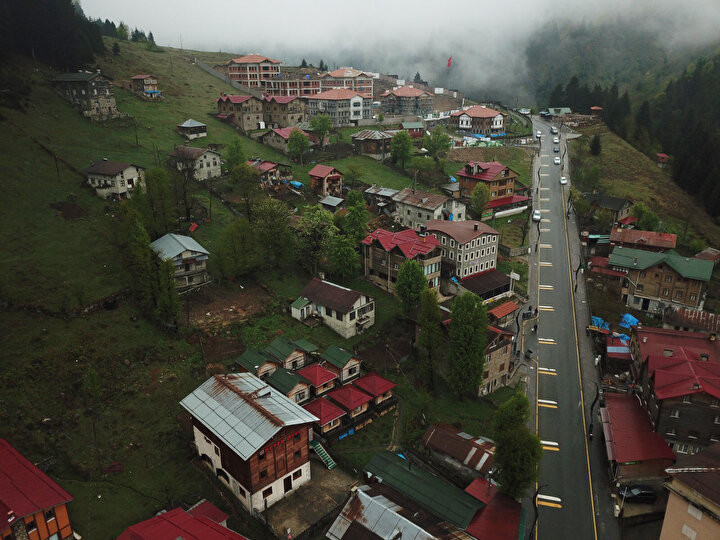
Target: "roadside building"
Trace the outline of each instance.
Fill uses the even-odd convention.
[[[125,116],[117,108],[110,77],[101,74],[99,70],[95,72],[81,71],[74,73],[67,73],[59,75],[52,80],[53,85],[58,93],[86,117],[94,121],[104,121]]]
[[[668,307],[685,307],[699,310],[703,309],[706,289],[712,274],[713,266],[710,261],[684,257],[672,250],[662,253],[658,253],[637,249],[616,247],[610,255],[609,264],[612,269],[626,273],[621,292],[621,298],[628,306],[644,311],[661,314]]]
[[[343,197],[343,175],[340,171],[333,167],[321,164],[316,164],[308,173],[311,183],[311,190],[319,196],[324,197],[331,195],[337,197]]]
[[[132,76],[131,79],[131,88],[135,93],[139,94],[148,99],[160,99],[163,97],[158,87],[158,81],[156,76],[143,74]]]
[[[631,215],[633,202],[628,199],[611,196],[603,193],[584,193],[583,196],[590,204],[593,216],[600,211],[608,211],[612,216],[612,223],[614,224],[628,219]]]
[[[720,538],[720,442],[706,448],[694,456],[678,459],[677,466],[670,469],[671,480],[664,485],[670,491],[661,533],[660,540]]]
[[[430,92],[408,85],[385,91],[380,96],[381,105],[384,111],[390,114],[402,115],[425,116],[433,112],[433,104],[434,96]]]
[[[245,133],[254,130],[264,128],[264,102],[255,96],[247,95],[229,95],[224,93],[216,100],[217,106],[217,117],[223,120],[230,120],[233,124],[237,126]]]
[[[466,218],[466,209],[465,204],[445,196],[417,190],[410,188],[405,188],[394,195],[392,199],[395,204],[394,218],[401,226],[419,230],[423,224],[431,220],[445,220],[455,222],[463,222]]]
[[[490,198],[489,203],[499,200],[504,200],[515,195],[515,182],[518,176],[516,172],[503,164],[496,161],[491,162],[469,162],[460,170],[456,173],[459,178],[461,196],[466,197],[470,197],[474,188],[480,183],[486,185],[490,193]],[[527,197],[523,200],[527,201]]]
[[[74,532],[68,514],[66,505],[74,498],[12,446],[5,439],[0,439],[0,508],[2,512],[2,522],[0,522],[0,538],[5,539],[55,540],[73,538]]]
[[[471,480],[479,476],[487,477],[491,473],[496,447],[494,441],[483,437],[475,437],[451,425],[443,423],[434,423],[427,429],[421,440],[421,444],[428,450],[435,461],[458,472],[466,479]]]
[[[325,114],[329,116],[333,126],[358,125],[359,121],[371,119],[372,113],[372,97],[356,91],[343,88],[330,89],[314,95],[302,96],[307,105],[307,117],[311,118],[318,115]]]
[[[207,125],[191,118],[177,125],[177,131],[189,140],[208,136],[207,135]]]
[[[464,491],[486,505],[476,513],[466,531],[477,540],[519,540],[523,538],[524,530],[521,524],[524,520],[524,514],[521,503],[504,494],[500,493],[498,486],[483,478],[476,478]]]
[[[194,178],[198,181],[221,177],[221,155],[217,152],[213,150],[183,145],[174,147],[174,149],[168,155],[170,165],[180,171],[183,175],[191,171]]]
[[[488,225],[479,221],[447,221],[434,219],[424,224],[428,234],[435,236],[440,243],[442,262],[442,277],[449,279],[453,277],[464,278],[496,268],[499,233]]]
[[[632,355],[628,343],[620,338],[608,334],[605,337],[605,351],[602,368],[603,373],[614,374],[621,374],[631,371],[632,363]]]
[[[485,351],[485,361],[482,379],[478,391],[478,395],[482,396],[491,393],[500,387],[508,384],[513,363],[512,360],[512,348],[514,333],[507,330],[502,329],[489,325],[487,333],[487,343]]]
[[[488,321],[495,326],[502,328],[515,323],[516,312],[519,310],[519,306],[513,301],[507,301],[497,306],[492,309],[488,310]]]
[[[439,287],[441,264],[441,251],[439,242],[433,235],[424,235],[420,236],[412,229],[408,229],[395,233],[382,229],[377,229],[368,235],[362,242],[363,267],[365,278],[390,292],[394,291],[396,281],[401,267],[408,260],[414,260],[419,264],[428,283],[428,287],[437,291]]]
[[[94,188],[97,195],[104,199],[112,198],[117,199],[122,199],[130,197],[136,187],[144,188],[144,168],[130,163],[109,161],[104,159],[93,163],[84,171],[89,185]]]
[[[207,272],[207,263],[209,252],[191,237],[169,233],[149,244],[151,248],[163,260],[171,260],[175,269],[174,276],[177,288],[184,288],[198,285],[208,282],[210,278]]]
[[[317,317],[326,325],[346,339],[362,332],[374,324],[375,316],[375,303],[372,297],[318,278],[313,278],[300,293],[299,297],[291,306],[291,316],[303,322],[312,317]]]
[[[179,402],[191,415],[195,445],[200,458],[240,501],[249,511],[262,511],[309,481],[311,476],[309,458],[309,425],[318,421],[316,417],[250,373],[239,373],[212,377]]]
[[[619,228],[615,224],[610,233],[610,249],[617,247],[640,249],[655,252],[663,252],[676,248],[677,235],[671,233],[637,230],[639,229]]]
[[[490,108],[483,105],[477,105],[455,112],[450,115],[450,126],[457,130],[461,130],[468,131],[472,133],[487,135],[504,132],[504,120],[505,114]]]
[[[663,328],[695,332],[702,332],[720,334],[720,314],[704,311],[679,307],[671,309],[665,309],[663,313]]]
[[[720,260],[720,250],[713,248],[709,247],[695,255],[695,258],[704,260],[708,260],[712,262],[715,267]]]

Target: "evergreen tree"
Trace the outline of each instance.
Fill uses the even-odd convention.
[[[130,231],[126,251],[127,266],[131,276],[132,290],[135,298],[143,312],[147,314],[154,314],[159,296],[158,269],[158,259],[150,247],[150,239],[141,223],[136,221]]]
[[[410,158],[412,151],[412,140],[408,132],[403,130],[396,133],[391,140],[391,154],[393,161],[400,164],[402,168],[405,168],[406,162]]]
[[[339,235],[335,235],[330,242],[328,256],[330,273],[344,281],[357,275],[360,269],[360,257],[355,248],[355,243],[351,238]]]
[[[115,41],[112,48],[113,55],[118,56],[120,53],[120,49],[119,45],[117,41]]]
[[[154,311],[154,315],[161,321],[167,324],[175,325],[177,321],[177,317],[179,309],[179,296],[175,284],[175,267],[171,260],[160,261],[156,256],[157,282],[158,297]]]
[[[591,140],[590,146],[590,150],[591,154],[596,156],[600,155],[601,151],[601,141],[600,136],[599,134],[595,134]]]
[[[147,40],[148,41],[152,43],[155,43],[154,37],[152,32],[151,31],[148,33]]]
[[[403,311],[406,315],[419,306],[421,292],[429,287],[422,268],[417,261],[410,259],[406,259],[401,266],[399,270],[395,287],[395,291],[401,302]]]
[[[323,209],[318,205],[307,208],[300,219],[298,226],[299,248],[302,263],[311,271],[313,275],[317,274],[319,263],[322,257],[326,255],[329,248],[331,239],[337,234],[338,230],[334,223],[332,214],[328,211]]]
[[[485,307],[479,297],[469,292],[456,297],[453,303],[451,311],[451,320],[449,332],[450,342],[448,357],[449,362],[448,379],[451,388],[459,396],[466,394],[477,394],[482,381],[485,351],[487,340],[487,315]]]
[[[245,215],[250,222],[253,222],[252,208],[254,200],[259,196],[261,191],[260,180],[260,174],[257,169],[244,163],[238,163],[232,170],[230,176],[230,182],[233,187],[233,191],[238,192],[244,203]]]
[[[426,288],[420,292],[420,307],[418,317],[418,324],[419,328],[418,343],[421,359],[420,370],[428,390],[434,390],[434,375],[435,367],[442,356],[443,338],[441,327],[442,321],[442,313],[438,304],[436,292],[432,289]]]
[[[308,65],[305,59],[303,57],[300,67],[303,68],[307,68],[308,66]]]
[[[254,210],[253,233],[257,241],[261,264],[265,267],[273,267],[278,266],[282,263],[289,264],[294,264],[294,236],[290,226],[291,211],[285,202],[271,198],[263,198]]]
[[[323,72],[328,70],[327,66],[326,65],[322,59],[321,59],[318,67],[319,71]]]
[[[423,81],[421,76],[419,72],[416,72],[416,73],[414,77],[414,82],[417,83],[422,83]]]

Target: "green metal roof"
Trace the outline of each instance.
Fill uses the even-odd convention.
[[[375,454],[365,466],[366,471],[397,491],[413,500],[438,517],[464,530],[468,527],[473,517],[485,504],[452,484],[417,467],[412,467],[408,461],[387,450]]]
[[[275,359],[270,357],[263,352],[253,348],[249,348],[241,356],[236,359],[236,362],[250,372],[256,374],[258,369],[266,362],[278,363]]]
[[[321,358],[341,369],[345,367],[348,362],[352,359],[353,355],[349,352],[335,345],[330,345],[322,355]]]
[[[297,299],[291,304],[291,308],[300,309],[304,307],[310,303],[306,298],[301,297]]]
[[[276,389],[286,395],[300,382],[305,382],[305,380],[300,376],[283,368],[278,368],[268,377],[267,382]]]
[[[300,339],[293,342],[296,346],[305,352],[309,354],[317,351],[319,347],[305,339]]]
[[[685,278],[703,281],[710,281],[714,264],[710,261],[685,257],[672,250],[664,253],[656,253],[632,248],[616,247],[610,255],[609,260],[609,265],[624,268],[634,268],[642,270],[658,265],[664,262]]]
[[[265,348],[265,352],[280,360],[284,360],[290,356],[298,348],[293,343],[286,339],[281,337],[277,337]]]

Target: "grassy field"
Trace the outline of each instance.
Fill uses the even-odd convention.
[[[678,244],[687,246],[695,238],[699,238],[708,246],[714,247],[720,244],[720,228],[700,206],[671,179],[669,171],[658,168],[656,163],[602,125],[580,131],[587,136],[571,142],[571,150],[574,160],[578,160],[583,168],[600,167],[600,189],[612,195],[627,198],[635,202],[641,202],[658,214],[666,231],[678,234]],[[589,153],[588,140],[596,133],[600,134],[602,150],[600,156],[593,156]]]

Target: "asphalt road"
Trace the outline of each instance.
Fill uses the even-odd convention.
[[[569,185],[561,186],[560,179],[566,165],[554,165],[553,158],[560,155],[565,164],[567,147],[565,136],[561,134],[560,153],[554,154],[550,123],[536,120],[533,129],[542,131],[541,146],[533,183],[534,209],[540,209],[542,221],[534,224],[532,251],[530,255],[530,296],[539,311],[536,321],[526,321],[526,331],[536,322],[537,332],[526,332],[523,348],[533,350],[535,378],[535,418],[537,432],[543,444],[544,453],[541,463],[537,502],[538,506],[538,520],[535,538],[572,539],[598,539],[598,530],[590,469],[590,455],[587,436],[588,420],[581,377],[581,362],[574,285],[575,267],[571,267],[570,242],[577,242],[577,236],[568,237],[566,216]]]

